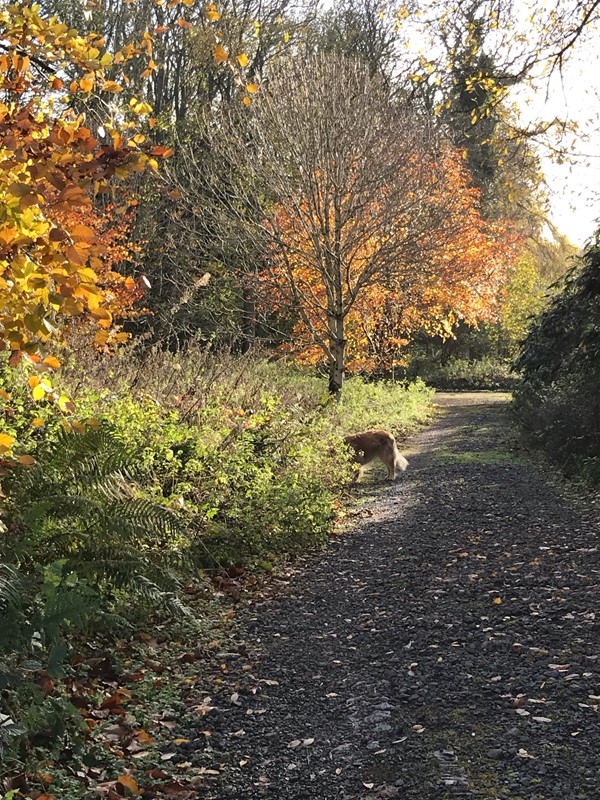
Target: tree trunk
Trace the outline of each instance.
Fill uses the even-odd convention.
[[[246,353],[250,350],[254,343],[256,338],[256,299],[254,287],[245,281],[243,288],[242,335],[243,333],[241,352]]]
[[[329,392],[334,396],[339,397],[343,386],[345,371],[345,355],[346,341],[344,335],[344,318],[339,318],[334,320],[330,321],[330,330],[335,331],[335,336],[331,336],[330,349],[333,357],[330,361],[329,366]]]

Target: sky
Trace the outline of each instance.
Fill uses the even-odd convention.
[[[600,213],[600,58],[598,54],[599,31],[595,43],[592,37],[572,53],[561,74],[555,72],[549,81],[540,81],[529,105],[520,105],[523,122],[529,122],[536,117],[548,120],[558,117],[577,122],[579,127],[569,140],[570,162],[559,163],[551,158],[548,150],[540,146],[539,152],[542,158],[542,168],[547,181],[550,217],[559,230],[578,246],[582,246],[593,237]]]

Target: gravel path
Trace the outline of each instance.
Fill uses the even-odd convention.
[[[410,460],[409,470],[394,486],[383,486],[379,471],[363,489],[371,512],[322,554],[310,558],[277,595],[241,613],[248,640],[262,649],[260,662],[232,654],[227,680],[180,753],[195,764],[223,764],[199,798],[265,798],[281,800],[497,798],[515,800],[596,800],[600,795],[600,637],[598,515],[593,496],[566,499],[559,484],[519,450],[511,437],[506,395],[438,395],[445,415],[402,448]]]

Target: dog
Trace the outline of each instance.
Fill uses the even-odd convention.
[[[394,436],[389,432],[382,430],[370,430],[345,437],[344,442],[354,452],[352,460],[360,465],[354,476],[354,483],[359,480],[365,467],[375,460],[379,460],[386,466],[388,473],[387,480],[396,480],[396,469],[405,470],[408,466],[408,462],[399,451]]]

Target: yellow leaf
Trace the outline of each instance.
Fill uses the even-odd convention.
[[[225,63],[228,59],[228,54],[226,49],[220,44],[215,47],[213,51],[213,55],[215,59],[218,63]]]
[[[42,384],[39,384],[34,387],[32,392],[32,396],[35,401],[38,401],[44,398],[46,394],[45,390]]]
[[[259,85],[255,83],[250,83],[246,85],[246,89],[249,93],[253,94],[259,91]]]
[[[41,418],[37,417],[33,419],[31,424],[34,428],[38,428],[44,426],[46,422]]]
[[[252,102],[250,98],[246,96],[246,97],[243,98],[242,101],[245,105],[249,106],[251,103]]]
[[[95,335],[95,343],[100,346],[106,345],[110,337],[109,331],[98,331]]]
[[[57,402],[59,409],[64,413],[72,412],[76,409],[73,403],[66,395],[61,395]]]
[[[244,68],[248,65],[249,61],[249,57],[245,54],[241,54],[237,56],[237,60],[241,67]]]
[[[500,597],[495,597],[493,601],[494,604],[498,605],[502,604],[503,601],[502,600]]]
[[[211,3],[206,5],[205,10],[205,15],[207,20],[211,22],[217,21],[221,16],[217,9],[217,4]]]
[[[0,446],[4,451],[10,448],[15,441],[15,437],[11,435],[3,433],[0,433]]]

